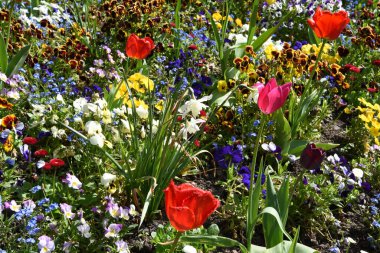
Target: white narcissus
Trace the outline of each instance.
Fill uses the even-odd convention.
[[[189,101],[185,102],[185,104],[180,107],[178,111],[181,113],[183,118],[189,113],[191,112],[192,116],[194,117],[198,117],[202,109],[209,107],[201,102],[210,100],[212,97],[212,95],[209,96],[206,96],[198,100],[196,99],[190,99]]]
[[[104,187],[108,187],[110,184],[111,183],[117,178],[116,175],[114,175],[110,173],[104,173],[101,178],[101,183]]]

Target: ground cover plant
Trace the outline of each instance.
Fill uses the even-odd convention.
[[[246,0],[242,1],[178,0],[92,0],[78,1],[2,0],[0,7],[0,252],[199,252],[380,252],[380,81],[380,2],[369,0],[346,1],[336,0]]]

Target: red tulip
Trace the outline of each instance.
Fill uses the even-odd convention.
[[[136,59],[144,59],[149,56],[152,51],[155,47],[153,40],[149,37],[144,37],[146,38],[140,39],[136,34],[132,34],[128,37],[125,50],[128,57]]]
[[[345,10],[341,10],[335,13],[331,13],[331,12],[327,10],[323,10],[319,7],[318,7],[312,19],[308,19],[307,21],[309,25],[315,33],[317,37],[330,40],[334,40],[338,38],[340,34],[346,26],[350,21],[348,14]]]
[[[380,66],[380,59],[378,60],[374,60],[373,59],[372,64],[376,66]]]
[[[24,144],[33,145],[37,143],[39,141],[34,137],[25,137],[23,140],[23,142]]]
[[[164,191],[165,193],[165,199],[166,213],[172,226],[177,230],[181,232],[193,229],[201,226],[211,214],[218,208],[220,203],[219,200],[214,197],[211,192],[202,190],[186,183],[176,186],[172,179],[169,185]]]
[[[260,90],[259,89],[258,105],[261,111],[265,114],[270,114],[274,112],[278,109],[282,107],[286,100],[291,88],[292,84],[293,83],[287,83],[281,86],[278,86],[276,81],[273,77],[265,86],[265,87]]]

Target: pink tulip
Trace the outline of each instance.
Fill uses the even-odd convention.
[[[265,114],[270,114],[274,112],[278,109],[282,107],[286,100],[291,88],[292,84],[293,83],[287,83],[281,86],[278,86],[275,78],[272,78],[265,86],[264,88],[259,91],[258,105],[261,111]]]

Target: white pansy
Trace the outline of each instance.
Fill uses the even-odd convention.
[[[105,136],[101,133],[93,135],[89,139],[90,143],[93,145],[99,146],[101,149],[104,145],[105,141]]]
[[[86,99],[82,97],[77,99],[73,102],[73,104],[75,111],[79,112],[82,111],[83,111],[84,106],[88,103],[87,100],[88,99]]]
[[[355,176],[356,178],[360,179],[362,178],[364,174],[363,170],[356,168],[355,167],[352,171],[352,172]]]
[[[104,173],[101,178],[101,183],[104,187],[108,187],[110,183],[112,183],[117,178],[116,175],[114,175],[110,173]]]
[[[129,121],[123,119],[119,120],[122,122],[122,127],[121,131],[124,133],[129,133],[127,134],[131,133],[131,128],[133,131],[133,127],[134,126],[130,125]]]
[[[142,106],[140,104],[140,106],[136,108],[136,112],[141,119],[147,119],[149,115],[149,111]]]
[[[57,94],[56,99],[57,101],[63,103],[61,104],[65,104],[65,102],[61,94]]]
[[[16,212],[20,211],[21,207],[21,205],[18,205],[15,200],[12,200],[10,203],[10,210],[11,210],[15,212]]]
[[[102,128],[100,123],[96,121],[89,121],[85,124],[85,128],[86,132],[90,135],[93,135],[102,133]]]

